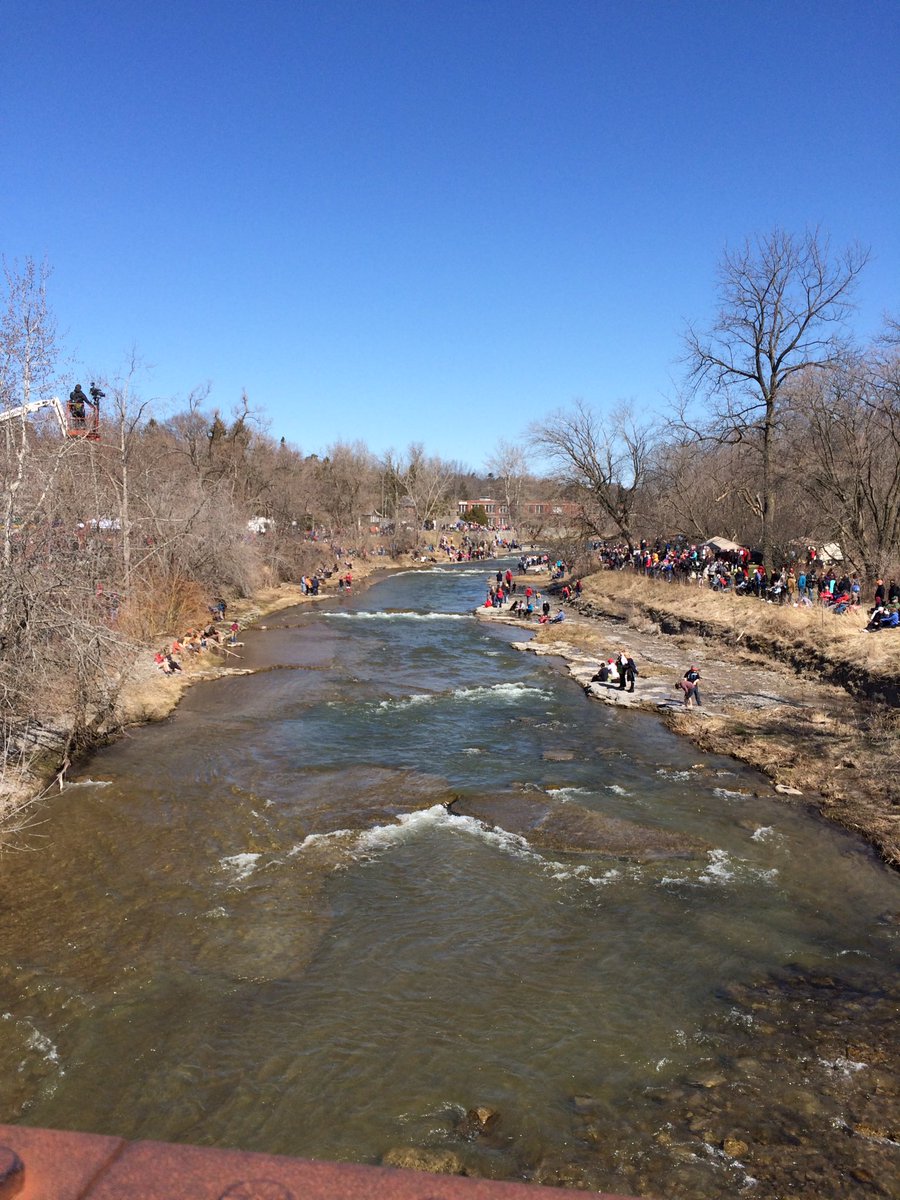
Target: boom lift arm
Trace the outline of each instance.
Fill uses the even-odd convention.
[[[0,425],[18,418],[22,418],[47,408],[52,409],[57,419],[63,437],[85,437],[91,440],[97,440],[99,435],[97,431],[99,407],[94,408],[94,418],[92,424],[87,424],[84,418],[77,422],[74,420],[70,423],[64,406],[57,396],[41,399],[0,412]]]
[[[66,437],[68,430],[65,411],[61,402],[57,396],[46,399],[41,399],[0,412],[0,424],[37,412],[45,408],[51,408],[55,413],[62,433]]]

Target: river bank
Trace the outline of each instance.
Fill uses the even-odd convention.
[[[697,596],[642,580],[642,597],[629,588],[618,591],[614,573],[602,572],[585,580],[582,596],[565,605],[566,621],[541,627],[509,616],[507,610],[477,609],[478,616],[531,629],[535,635],[519,647],[531,653],[560,656],[573,677],[599,702],[657,712],[668,725],[703,750],[730,755],[767,775],[786,802],[804,804],[868,841],[893,868],[900,867],[900,789],[895,771],[900,735],[893,699],[898,675],[890,667],[888,641],[865,647],[876,659],[867,664],[855,634],[859,618],[826,639],[816,654],[804,639],[747,627],[754,615],[754,600],[741,600],[717,620],[707,610],[696,613]],[[635,657],[640,672],[634,694],[591,681],[600,663],[623,650]],[[703,707],[686,710],[674,686],[691,664],[700,670]],[[846,656],[834,649],[836,640],[850,646]]]
[[[150,644],[137,648],[120,682],[115,707],[97,732],[96,741],[81,758],[133,726],[165,719],[174,711],[186,690],[194,684],[242,672],[240,645],[213,648],[181,657],[182,671],[164,676],[153,659],[156,649],[184,632],[173,629]],[[0,847],[14,843],[17,835],[32,826],[34,805],[54,789],[63,785],[67,773],[76,761],[63,757],[60,749],[65,739],[64,732],[46,731],[44,751],[26,768],[0,771]],[[243,628],[283,609],[317,603],[338,595],[337,584],[328,584],[315,596],[303,592],[299,584],[285,583],[263,588],[229,603],[223,629],[235,620]],[[382,557],[352,561],[353,590],[360,591],[395,570],[408,569],[414,563]]]
[[[181,672],[166,676],[160,672],[153,660],[153,648],[149,647],[135,662],[131,676],[123,687],[115,720],[119,728],[165,719],[175,709],[185,690],[196,683],[243,672],[241,646],[239,641],[234,647],[212,648],[197,655],[183,655]],[[232,601],[228,607],[226,625],[235,620],[242,629],[288,608],[315,605],[339,594],[336,584],[322,588],[317,595],[303,592],[298,583],[284,583],[258,590],[248,597]],[[410,563],[382,558],[361,562],[354,561],[352,569],[353,591],[360,592],[395,570],[409,569]]]

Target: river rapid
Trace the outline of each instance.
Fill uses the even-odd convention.
[[[805,1147],[778,1129],[846,1128],[856,1167],[878,1180],[895,1149],[882,1129],[865,1138],[851,1129],[860,1078],[884,1065],[814,1049],[821,1029],[856,1021],[851,1040],[866,1043],[868,1019],[883,1034],[879,1002],[894,984],[899,883],[862,844],[773,796],[767,782],[728,759],[704,756],[649,715],[592,704],[554,661],[518,652],[509,641],[522,635],[472,618],[494,564],[399,573],[354,596],[283,612],[244,634],[243,664],[258,671],[193,687],[169,721],[135,731],[96,756],[69,788],[43,806],[22,850],[3,857],[0,890],[4,935],[0,979],[0,1119],[22,1123],[351,1161],[403,1161],[403,1146],[449,1153],[470,1173],[686,1196],[779,1195],[778,1166],[752,1160],[755,1146],[792,1145],[833,1176],[824,1132]],[[596,820],[637,824],[648,837],[643,850],[598,849]],[[478,1105],[500,1113],[487,1131],[464,1119]]]

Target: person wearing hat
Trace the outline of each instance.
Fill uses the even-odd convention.
[[[70,393],[69,400],[69,410],[74,423],[81,425],[85,424],[85,405],[87,398],[83,391],[79,382]]]
[[[874,596],[874,601],[876,606],[885,602],[885,588],[883,579],[879,578],[876,581],[876,586]]]

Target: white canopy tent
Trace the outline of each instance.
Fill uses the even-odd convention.
[[[717,552],[736,552],[742,549],[740,545],[722,537],[715,537],[709,539],[701,545],[701,549],[709,548]]]

